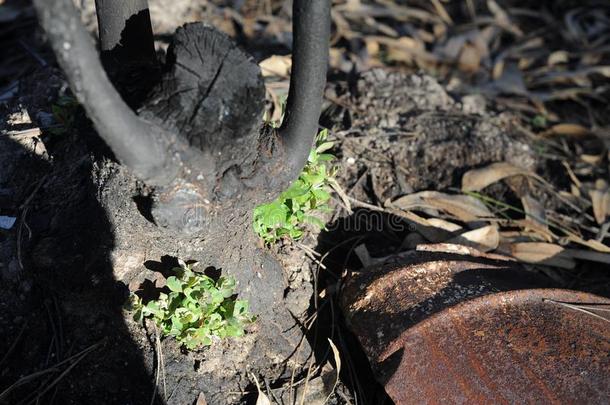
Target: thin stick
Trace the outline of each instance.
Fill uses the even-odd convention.
[[[0,394],[0,400],[4,399],[11,391],[20,386],[24,384],[41,376],[49,373],[58,371],[58,367],[71,361],[79,356],[82,356],[76,360],[78,362],[93,350],[97,348],[103,342],[101,341],[97,343],[92,345],[78,353],[58,363],[53,366],[48,368],[31,374],[22,378],[13,384],[8,388]],[[72,365],[68,368],[70,369],[74,366]]]
[[[600,315],[585,309],[576,305],[571,304],[550,299],[543,299],[543,302],[549,302],[562,306],[587,314],[600,319],[606,322],[610,323],[610,319],[608,319]]]
[[[155,383],[153,391],[150,402],[150,405],[154,404],[158,389],[159,382],[160,376],[161,361],[160,358],[161,357],[157,346],[156,358],[157,356],[157,362],[155,374]],[[153,325],[155,332],[155,341],[157,341],[158,337],[158,333],[156,325],[153,321]]]
[[[2,366],[12,353],[15,348],[20,340],[27,326],[29,321],[24,322],[24,323],[17,336],[6,353],[2,358],[0,361],[0,367],[3,367]]]
[[[80,357],[65,370],[49,385],[41,392],[37,396],[36,400],[38,400],[47,392],[62,380],[67,374],[87,356],[90,352],[90,351],[83,353]]]
[[[22,271],[24,270],[22,259],[22,251],[21,247],[22,243],[22,231],[27,215],[29,209],[29,205],[32,200],[41,187],[46,181],[48,175],[44,175],[37,184],[32,192],[25,201],[20,207],[22,211],[20,216],[20,220],[19,227],[17,233],[17,257],[19,266]],[[31,238],[31,231],[29,236]]]

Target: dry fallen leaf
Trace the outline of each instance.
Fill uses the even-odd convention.
[[[336,379],[332,389],[324,402],[325,405],[328,402],[336,387],[338,383],[341,369],[341,361],[340,354],[337,348],[330,338],[329,337],[328,341],[330,345],[333,352],[334,359],[336,367]]]
[[[462,229],[462,227],[461,226],[451,222],[438,218],[430,218],[427,220],[432,226],[443,229],[449,232],[456,232]]]
[[[292,62],[291,55],[284,56],[276,55],[272,55],[259,63],[263,77],[274,76],[285,77],[289,77]]]
[[[203,392],[200,392],[200,393],[196,401],[196,405],[207,405],[207,401],[206,400]]]
[[[596,251],[606,253],[610,253],[610,247],[597,240],[591,239],[586,240],[576,235],[573,234],[568,236],[568,240],[573,242],[590,248]]]
[[[521,243],[514,243],[510,245],[510,252],[512,256],[521,261],[528,263],[540,264],[563,268],[570,269],[575,268],[575,262],[570,256],[565,253],[565,249],[558,245],[549,243],[533,242],[525,242]]]
[[[556,135],[578,137],[583,136],[588,134],[591,132],[586,127],[576,124],[565,123],[559,124],[553,126],[546,131],[543,135]]]
[[[262,391],[260,387],[260,385],[255,375],[251,373],[250,373],[252,378],[254,379],[255,383],[258,393],[257,402],[256,400],[256,405],[271,405],[271,401],[269,399]]]
[[[470,170],[462,176],[462,191],[478,191],[494,183],[506,178],[518,175],[528,176],[533,177],[538,179],[539,177],[534,173],[525,169],[518,167],[506,162],[500,162],[491,164],[483,168]]]
[[[568,63],[569,61],[569,56],[568,52],[563,50],[553,52],[548,56],[547,61],[547,65],[551,66],[564,63]]]
[[[444,212],[464,222],[469,222],[476,221],[494,216],[484,203],[474,197],[465,195],[453,195],[435,191],[423,191],[398,198],[391,203],[392,207],[401,209],[408,211],[419,209],[428,209],[433,208]]]
[[[602,190],[590,190],[589,194],[591,199],[594,216],[598,224],[603,224],[608,215],[610,207],[610,190],[600,191]]]
[[[440,228],[438,228],[433,225],[426,219],[410,211],[405,211],[398,209],[388,207],[387,212],[402,218],[406,220],[416,231],[430,242],[434,243],[446,240],[453,236],[452,233]]]
[[[557,235],[556,235],[546,226],[534,221],[527,219],[522,220],[513,220],[509,222],[509,226],[515,226],[523,228],[525,232],[516,232],[516,235],[522,237],[527,235],[527,239],[531,239],[534,237],[536,237],[547,242],[551,242],[557,239]]]
[[[472,247],[484,252],[494,250],[498,247],[500,240],[500,235],[496,225],[490,225],[463,233],[447,241],[446,243],[459,244]]]
[[[525,195],[521,200],[526,215],[526,219],[537,222],[542,225],[548,228],[546,217],[545,209],[543,205],[538,201],[529,195]]]
[[[513,24],[509,16],[499,5],[495,0],[487,0],[487,6],[489,10],[494,16],[496,23],[501,27],[512,33],[516,36],[519,37],[523,36],[523,33],[517,25]]]

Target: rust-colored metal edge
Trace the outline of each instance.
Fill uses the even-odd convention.
[[[566,290],[550,289],[533,289],[497,293],[473,299],[443,310],[405,331],[387,347],[374,367],[387,392],[397,404],[450,402],[455,403],[608,403],[610,399],[610,322],[562,303],[600,305],[610,309],[610,300],[590,294]]]

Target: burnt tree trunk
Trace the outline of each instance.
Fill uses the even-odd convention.
[[[100,136],[111,149],[116,159],[100,159],[94,164],[93,179],[98,188],[96,197],[107,213],[114,233],[115,245],[111,254],[115,277],[127,284],[143,280],[147,273],[143,262],[156,261],[167,255],[200,262],[203,267],[213,267],[237,278],[239,298],[250,301],[251,311],[258,316],[253,335],[215,351],[236,354],[222,371],[210,370],[209,380],[229,379],[243,371],[246,364],[279,372],[297,350],[303,334],[284,301],[287,286],[283,269],[261,244],[251,228],[253,208],[274,198],[296,178],[304,166],[316,132],[326,74],[330,25],[330,0],[295,0],[293,10],[293,69],[284,124],[277,130],[263,127],[264,86],[258,65],[227,36],[213,28],[199,23],[188,24],[178,29],[161,70],[163,75],[144,100],[124,102],[125,66],[156,66],[146,0],[97,0],[101,50],[107,74],[70,0],[34,0],[39,17],[74,93],[85,109]],[[107,77],[112,78],[124,97],[120,95]],[[140,106],[134,111],[127,105]],[[135,204],[147,200],[149,204]]]

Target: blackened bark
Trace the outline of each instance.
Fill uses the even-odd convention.
[[[152,27],[148,7],[147,0],[95,0],[99,31],[99,41],[102,62],[106,71],[114,85],[128,105],[134,109],[139,107],[153,85],[159,80],[160,71],[155,51]]]
[[[100,135],[109,145],[118,159],[144,181],[151,185],[160,185],[169,183],[173,178],[177,170],[176,166],[168,150],[175,137],[152,125],[137,118],[109,81],[89,36],[82,24],[80,18],[71,0],[34,0],[40,20],[49,37],[59,63],[66,74],[71,87],[80,103],[84,106]]]
[[[135,61],[141,61],[149,63],[154,63],[156,59],[153,38],[153,34],[147,0],[95,0],[99,31],[100,48],[103,56],[106,52],[115,54],[118,61],[131,63]]]
[[[295,0],[294,5],[293,71],[285,120],[278,132],[261,130],[264,88],[259,67],[253,59],[238,48],[224,33],[201,24],[188,24],[178,30],[169,51],[163,77],[151,92],[137,116],[129,109],[107,79],[70,0],[34,0],[43,25],[47,31],[58,58],[80,102],[84,105],[99,133],[120,160],[148,185],[156,186],[152,208],[152,214],[156,224],[191,234],[205,232],[224,215],[232,210],[247,212],[259,204],[273,199],[298,176],[305,163],[316,133],[326,75],[330,24],[330,2],[326,0]],[[105,9],[100,16],[101,35],[108,35],[103,48],[119,49],[123,44],[117,41],[116,23],[133,11],[127,7],[118,7],[116,15]],[[99,0],[98,6],[109,7],[119,1]],[[130,5],[145,5],[139,0],[129,0]],[[121,35],[130,36],[126,26]]]
[[[328,54],[330,35],[330,0],[293,0],[293,47],[291,80],[284,121],[280,129],[280,133],[288,151],[286,164],[293,179],[297,177],[305,164],[317,132],[328,62]]]

